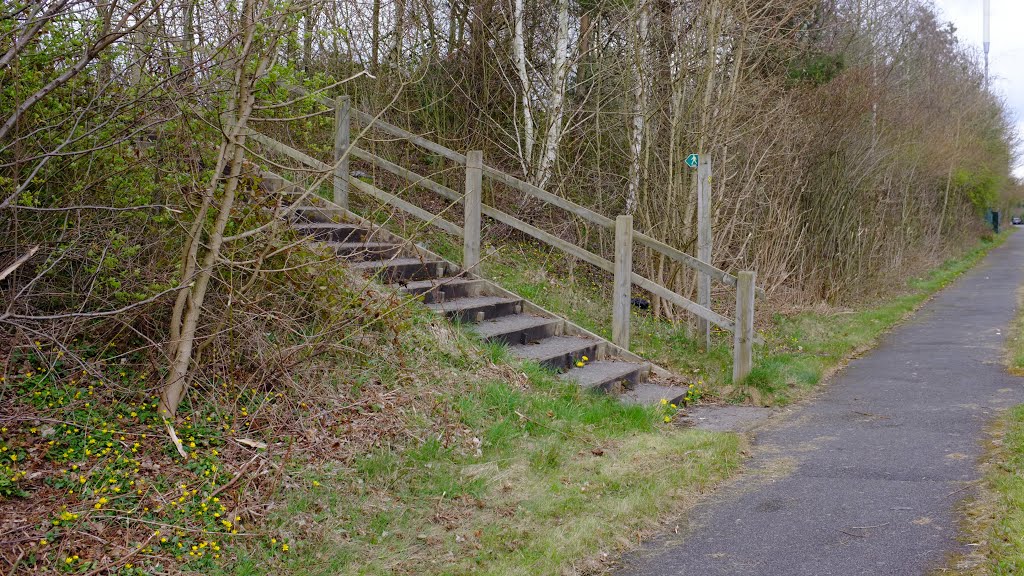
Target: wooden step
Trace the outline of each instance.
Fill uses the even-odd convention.
[[[509,350],[515,356],[525,359],[532,360],[557,371],[563,371],[575,366],[576,362],[580,360],[585,356],[592,360],[596,360],[602,342],[593,339],[570,336],[556,336],[541,340],[538,342],[511,346]]]
[[[352,269],[365,273],[378,275],[383,283],[400,283],[410,281],[423,280],[444,277],[447,265],[444,261],[423,260],[409,257],[411,258],[393,258],[385,260],[378,260],[355,262],[350,265]]]
[[[488,319],[517,314],[522,310],[522,299],[490,296],[477,296],[460,298],[427,304],[427,307],[437,312],[445,314],[449,318],[465,322],[478,322]]]
[[[365,240],[368,232],[366,229],[353,224],[323,223],[308,223],[295,226],[296,231],[301,235],[308,236],[320,241],[324,241],[340,243],[346,243],[359,242]]]
[[[486,285],[486,281],[460,276],[442,278],[408,282],[400,285],[400,289],[409,294],[421,296],[424,303],[433,303],[465,297],[479,296],[482,287]]]
[[[403,249],[403,245],[394,243],[384,242],[354,242],[329,242],[328,246],[332,248],[339,256],[351,261],[382,260],[398,256]]]
[[[340,222],[345,216],[345,212],[340,209],[323,208],[307,206],[298,208],[290,212],[288,217],[290,221],[298,223],[329,223]]]
[[[471,329],[486,342],[497,342],[509,345],[523,345],[537,342],[543,339],[556,335],[561,325],[561,321],[557,319],[525,313],[521,313],[484,321],[472,326]]]
[[[648,405],[659,404],[662,399],[679,407],[683,407],[683,399],[688,392],[688,388],[675,386],[667,386],[650,382],[641,382],[634,388],[626,392],[622,396],[623,402]]]
[[[643,379],[647,370],[647,366],[640,363],[621,361],[604,360],[589,362],[582,368],[574,367],[559,376],[562,380],[574,382],[583,388],[590,390],[596,390],[608,393],[620,394],[625,391],[634,389]]]

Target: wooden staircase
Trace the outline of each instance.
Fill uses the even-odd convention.
[[[506,344],[513,356],[532,361],[560,373],[562,379],[573,382],[585,389],[625,395],[625,399],[640,402],[656,402],[662,398],[674,400],[684,395],[687,389],[660,384],[658,376],[668,374],[648,362],[600,337],[488,281],[464,271],[460,267],[344,210],[318,207],[294,209],[290,218],[294,230],[331,249],[354,269],[408,295],[419,298],[426,307],[464,326],[485,342]]]
[[[754,331],[754,300],[765,292],[756,286],[754,271],[739,271],[735,276],[711,265],[709,249],[699,259],[634,229],[631,215],[608,217],[485,164],[482,151],[457,152],[352,107],[349,97],[327,98],[292,86],[288,89],[334,112],[334,162],[326,162],[249,127],[245,130],[246,143],[256,143],[267,156],[258,157],[264,167],[270,157],[296,165],[294,172],[283,163],[275,166],[310,183],[301,187],[263,168],[257,169],[265,189],[285,201],[284,211],[299,231],[331,248],[354,269],[408,294],[420,297],[426,306],[473,329],[484,341],[508,344],[513,354],[549,367],[587,388],[626,393],[632,400],[649,401],[678,398],[685,390],[664,386],[657,380],[668,381],[670,374],[629,351],[632,289],[640,289],[698,317],[698,330],[710,346],[711,324],[733,334],[733,383],[743,382],[753,366],[753,344],[762,340]],[[483,226],[500,223],[611,275],[611,342],[473,274],[480,268]],[[482,192],[485,181],[564,212],[614,236],[614,253],[610,258],[568,241],[483,200]],[[349,210],[349,191],[406,213],[463,241],[461,267],[375,225]],[[465,172],[465,191],[457,191],[356,145],[351,139],[353,122],[389,138],[397,138]],[[349,168],[350,157],[369,164],[450,203],[463,205],[461,223],[445,219],[450,212],[435,213],[398,196],[401,189],[386,191],[353,175]],[[695,271],[702,288],[696,303],[659,282],[641,275],[631,264],[634,248],[642,248]],[[710,295],[711,281],[736,290],[735,318],[729,318],[713,310]],[[325,182],[333,182],[333,201],[317,196],[314,192]],[[706,186],[710,178],[706,170],[698,180]]]

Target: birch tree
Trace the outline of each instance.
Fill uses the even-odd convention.
[[[647,0],[640,0],[635,7],[635,28],[633,56],[633,103],[631,129],[629,145],[630,158],[625,209],[625,213],[631,215],[636,211],[641,183],[643,142],[651,71],[649,64],[650,44],[649,40],[650,10]]]

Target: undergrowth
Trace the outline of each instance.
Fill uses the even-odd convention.
[[[179,411],[178,432],[189,456],[178,457],[156,413],[156,372],[132,356],[88,340],[74,343],[77,354],[92,358],[84,369],[67,361],[62,349],[33,341],[13,348],[0,391],[0,532],[9,573],[56,574],[482,574],[551,574],[575,567],[598,567],[738,468],[740,439],[676,427],[674,406],[633,406],[569,387],[539,365],[514,363],[502,347],[482,346],[427,312],[411,306],[398,308],[387,321],[403,325],[391,353],[360,356],[348,364],[321,365],[323,381],[313,391],[304,386],[251,387],[239,385],[230,374],[199,385]]]

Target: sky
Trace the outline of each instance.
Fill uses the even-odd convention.
[[[1012,112],[1018,135],[1024,138],[1024,59],[1024,3],[1020,0],[991,0],[991,14],[989,66],[992,90],[1004,98]],[[983,0],[933,0],[943,19],[952,22],[956,28],[959,39],[968,46],[975,47],[981,54],[983,39]],[[1017,178],[1024,178],[1024,159],[1020,159],[1014,171]]]

